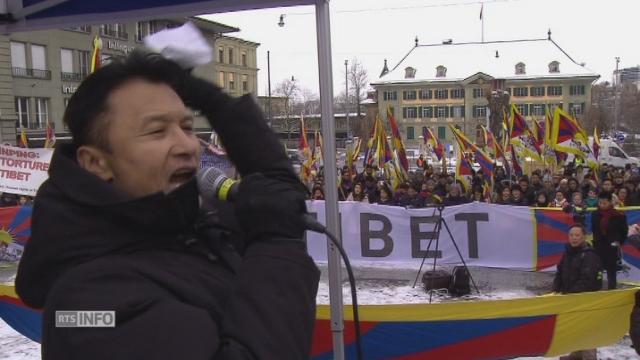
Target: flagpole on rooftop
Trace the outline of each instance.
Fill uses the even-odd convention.
[[[481,3],[480,19],[481,21],[481,42],[484,43],[484,22],[483,11],[483,7],[484,3]]]

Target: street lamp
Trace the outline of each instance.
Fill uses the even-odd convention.
[[[348,98],[348,60],[345,60],[344,64],[345,66],[345,106],[346,126],[346,130],[347,140],[351,139],[350,138],[350,132],[349,115],[349,111],[348,107],[349,103]]]

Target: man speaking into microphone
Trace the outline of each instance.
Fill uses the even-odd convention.
[[[31,237],[20,263],[16,281],[17,293],[26,304],[43,310],[42,359],[303,359],[309,356],[315,316],[315,298],[320,275],[303,242],[305,206],[305,191],[279,142],[252,97],[231,98],[214,85],[189,74],[173,62],[156,55],[134,52],[125,59],[117,60],[97,70],[80,85],[68,103],[64,118],[74,142],[55,149],[47,181],[39,189],[33,211]],[[233,206],[239,230],[216,223],[215,216],[202,219],[196,176],[201,148],[193,130],[191,108],[205,116],[219,135],[231,159],[242,176]],[[100,327],[62,327],[61,312],[114,312],[115,325]],[[238,237],[242,245],[238,252],[229,248],[228,242]]]

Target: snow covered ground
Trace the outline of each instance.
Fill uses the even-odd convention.
[[[419,282],[414,289],[412,285],[417,269],[404,269],[400,267],[390,266],[383,269],[370,267],[359,267],[356,271],[358,290],[358,304],[365,304],[429,303],[429,297],[421,287]],[[534,296],[543,293],[550,278],[550,274],[522,273],[510,273],[510,277],[502,277],[498,271],[483,273],[481,269],[471,269],[482,292],[482,295],[473,294],[461,299],[468,299],[499,300]],[[17,360],[40,359],[40,346],[17,333],[0,319],[0,360],[6,359]],[[630,346],[632,341],[626,337],[616,344],[598,349],[598,360],[627,360],[640,358]],[[323,275],[319,288],[317,299],[318,304],[329,304],[329,289],[326,274],[326,266],[320,265]],[[351,300],[349,288],[343,285],[343,296],[345,304],[350,304]],[[445,295],[436,293],[433,297],[433,302],[438,302],[445,299]],[[526,289],[515,289],[511,284],[530,284]],[[521,358],[522,359],[535,360],[546,358],[539,357]],[[501,284],[496,279],[498,278],[505,279]],[[522,281],[523,277],[527,277],[527,282]]]

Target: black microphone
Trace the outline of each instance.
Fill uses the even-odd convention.
[[[222,171],[216,168],[211,167],[200,169],[197,174],[197,181],[199,192],[204,201],[211,199],[216,199],[224,201],[234,202],[236,200],[240,181],[231,179]],[[318,222],[310,214],[304,214],[303,219],[306,229],[325,234],[326,231],[326,227]]]

